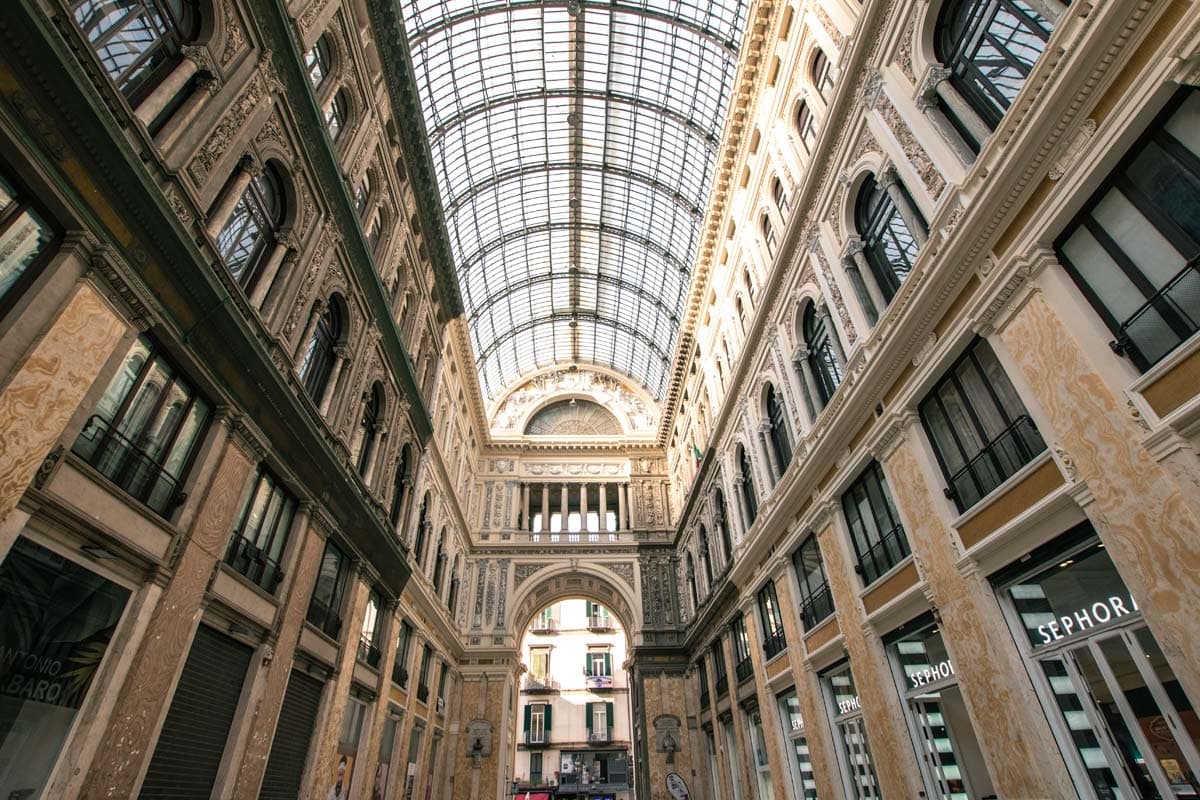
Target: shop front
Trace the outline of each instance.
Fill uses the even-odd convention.
[[[777,696],[777,701],[785,746],[789,754],[791,778],[795,797],[799,800],[816,800],[817,796],[814,772],[799,701],[795,688],[791,688]]]
[[[940,629],[931,613],[925,614],[887,635],[884,640],[904,705],[911,734],[921,752],[921,764],[929,796],[943,800],[983,800],[996,796],[958,681],[953,662],[945,646]]]
[[[1126,587],[1105,548],[1088,525],[1081,525],[993,578],[1048,715],[1054,725],[1081,797],[1116,800],[1200,797],[1200,719],[1169,666],[1160,645],[1146,625],[1137,602]]]
[[[849,664],[844,662],[832,667],[821,674],[821,680],[833,725],[844,789],[847,797],[857,800],[881,800],[882,796],[872,759],[861,703]]]

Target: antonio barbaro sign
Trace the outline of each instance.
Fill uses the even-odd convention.
[[[679,774],[672,772],[667,774],[666,779],[666,786],[670,794],[674,800],[690,800],[690,795],[685,781]]]

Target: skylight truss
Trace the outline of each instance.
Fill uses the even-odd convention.
[[[467,0],[401,0],[450,239],[484,395],[493,400],[520,378],[551,364],[595,363],[626,373],[660,400],[664,394],[703,219],[747,13],[747,1],[623,0],[619,2],[471,2]]]

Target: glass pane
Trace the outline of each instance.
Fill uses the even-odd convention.
[[[1147,660],[1151,669],[1167,695],[1174,710],[1184,725],[1187,738],[1195,747],[1200,748],[1200,722],[1190,699],[1185,693],[1167,662],[1165,657],[1149,629],[1143,627],[1136,630],[1135,637]],[[1200,783],[1193,781],[1197,786],[1197,791],[1200,791]],[[1167,770],[1169,778],[1171,770]]]
[[[53,231],[32,210],[23,210],[0,227],[0,300],[6,295],[21,276],[54,238]],[[12,190],[0,178],[0,204],[6,208],[12,203]],[[0,220],[4,212],[0,211]]]
[[[1081,760],[1089,780],[1099,797],[1114,800],[1130,800],[1122,790],[1110,765],[1098,735],[1094,729],[1084,709],[1083,703],[1062,659],[1055,657],[1040,662],[1073,745]]]

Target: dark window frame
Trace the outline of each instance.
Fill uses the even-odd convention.
[[[864,180],[857,197],[854,214],[857,231],[863,243],[864,255],[884,301],[890,303],[911,271],[920,253],[920,245],[891,196],[872,173]],[[888,255],[889,244],[899,261]],[[897,186],[907,195],[907,190],[898,179]],[[901,228],[907,242],[900,239]],[[909,197],[909,203],[912,208],[917,208]],[[881,315],[884,309],[877,309]]]
[[[879,462],[872,460],[842,494],[841,503],[857,561],[855,571],[862,579],[865,586],[869,586],[911,555],[905,531],[895,507],[885,475]],[[864,518],[859,510],[862,500],[870,507],[870,515]],[[889,526],[885,531],[881,521]]]
[[[750,651],[748,634],[744,615],[739,614],[730,624],[731,635],[736,659],[735,673],[739,683],[746,681],[752,676],[753,668]]]
[[[832,591],[824,568],[823,557],[816,534],[810,532],[792,554],[791,559],[797,577],[799,600],[799,615],[806,632],[811,630],[835,613]],[[812,581],[812,570],[805,567],[806,556],[811,558],[815,553],[815,563],[820,581]]]
[[[26,292],[58,252],[62,239],[62,230],[37,200],[33,192],[10,170],[5,162],[0,161],[0,187],[13,197],[8,207],[0,211],[0,240],[7,236],[14,225],[27,216],[42,234],[50,235],[38,244],[37,251],[8,287],[0,292],[0,320],[18,305]]]
[[[829,403],[843,379],[842,366],[833,345],[832,337],[836,335],[836,331],[832,331],[827,328],[821,315],[817,315],[815,304],[809,303],[804,312],[801,326],[805,346],[808,352],[806,357],[816,385],[815,389],[823,407]]]
[[[781,392],[777,390],[773,383],[768,383],[764,400],[766,418],[769,426],[768,441],[773,450],[780,473],[784,473],[790,465],[794,454],[788,423],[786,410],[783,401]]]
[[[763,632],[763,640],[762,645],[766,658],[770,659],[784,651],[787,646],[781,611],[773,580],[768,579],[758,592],[757,597],[760,625]]]
[[[284,575],[281,563],[298,503],[296,499],[269,469],[260,464],[254,481],[230,541],[224,561],[234,570],[270,594],[275,594]],[[247,531],[260,491],[265,487],[267,491],[255,531]],[[272,522],[266,523],[269,515]]]
[[[346,587],[349,578],[350,568],[349,557],[332,539],[328,539],[322,555],[321,564],[318,571],[318,581],[315,583],[306,614],[307,622],[335,641],[338,639],[342,626],[341,612],[345,601]],[[337,560],[337,566],[328,601],[319,599],[318,592],[321,588],[320,580],[326,561],[331,557]]]
[[[753,474],[753,467],[745,445],[739,443],[737,452],[740,488],[748,522],[747,528],[752,527],[757,516],[758,508],[756,489]]]
[[[108,25],[93,36],[92,28],[110,17],[102,12],[92,25],[83,17],[91,7],[103,12],[105,5],[97,0],[83,0],[72,3],[72,18],[109,80],[134,108],[145,99],[179,62],[185,45],[195,40],[201,29],[201,19],[197,3],[185,0],[177,4],[163,0],[136,0],[128,5],[121,19]],[[155,27],[152,43],[138,53],[128,64],[116,70],[99,50],[115,42],[130,42],[131,38],[120,34],[138,33],[139,29],[129,26],[140,17]],[[139,31],[144,34],[152,28],[142,26]],[[118,48],[117,53],[127,52],[127,48]]]

